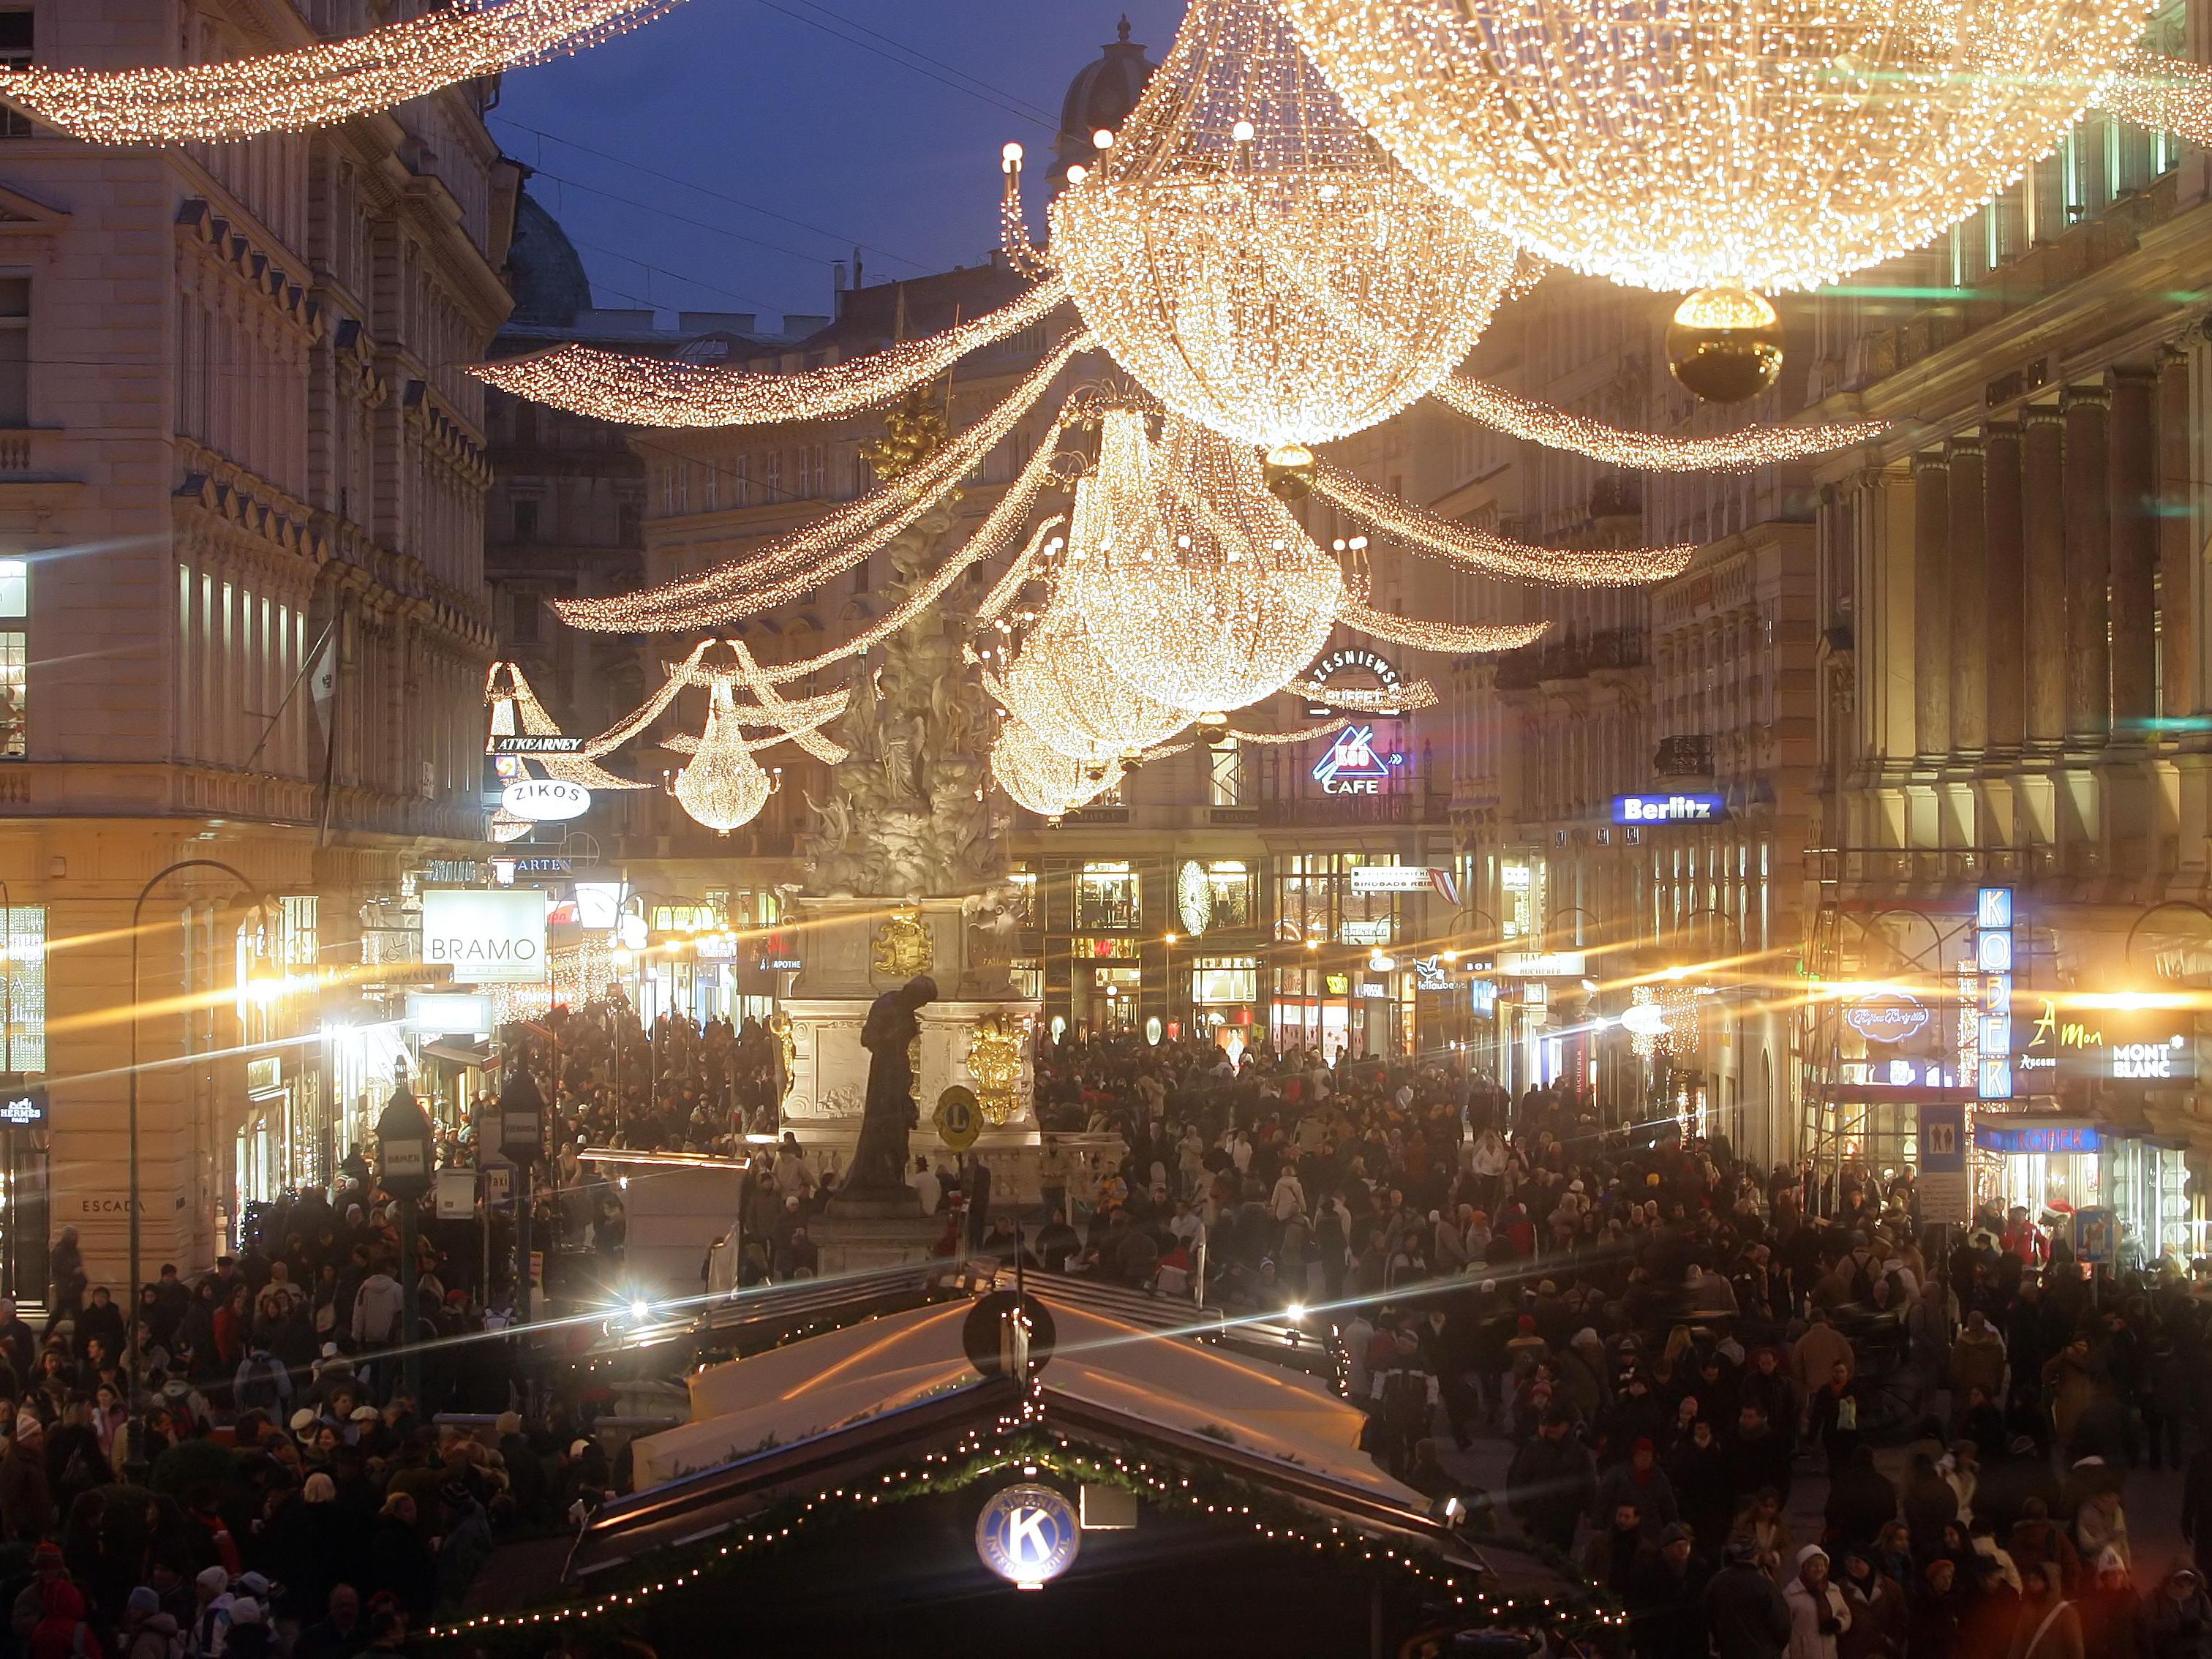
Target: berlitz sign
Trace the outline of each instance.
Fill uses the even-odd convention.
[[[494,890],[430,890],[422,894],[422,960],[426,964],[450,966],[457,983],[544,983],[546,974],[546,908],[544,894],[536,888]]]
[[[1613,823],[1623,824],[1650,824],[1718,822],[1728,817],[1726,796],[1714,793],[1671,793],[1665,794],[1626,794],[1613,798]]]

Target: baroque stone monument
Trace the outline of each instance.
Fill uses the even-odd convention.
[[[1008,973],[1015,893],[1006,879],[1006,814],[988,788],[993,706],[962,647],[974,623],[955,590],[864,658],[836,736],[851,755],[834,773],[827,799],[808,799],[813,822],[801,842],[809,878],[793,906],[804,964],[782,1006],[789,1019],[789,1083],[781,1115],[834,1186],[850,1162],[862,1127],[871,1058],[860,1040],[872,1002],[921,975],[934,980],[937,998],[921,1007],[913,1061],[917,1123],[907,1158],[945,1152],[931,1118],[942,1091],[957,1084],[975,1091],[986,1125],[974,1150],[991,1165],[995,1196],[1035,1198],[1039,1140],[1033,1106],[1030,1042],[1038,1004],[1018,994]],[[885,438],[864,452],[880,477],[891,477],[933,453],[945,440],[945,424],[931,401],[917,393],[890,413]],[[927,579],[956,529],[956,493],[889,543],[895,576],[885,598],[895,605]],[[830,1239],[823,1238],[825,1272],[861,1261],[834,1261]]]

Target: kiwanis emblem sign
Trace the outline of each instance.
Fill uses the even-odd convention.
[[[1066,1498],[1050,1488],[1024,1483],[1003,1489],[987,1502],[978,1520],[975,1536],[978,1556],[990,1571],[1024,1590],[1037,1589],[1065,1571],[1074,1561],[1079,1547],[1080,1524],[1076,1510]]]

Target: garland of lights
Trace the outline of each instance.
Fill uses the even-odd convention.
[[[1407,407],[1468,356],[1516,270],[1517,251],[1507,238],[1422,185],[1371,141],[1334,95],[1268,0],[1193,0],[1170,50],[1123,124],[1086,169],[1073,170],[1049,210],[1051,256],[1090,329],[1113,357],[1170,410],[1249,444],[1284,453],[1365,429]],[[1011,190],[1018,158],[1008,155]]]
[[[1085,342],[1080,335],[1071,336],[1046,355],[998,405],[933,455],[876,489],[770,543],[762,551],[700,574],[616,598],[554,601],[554,608],[572,627],[603,632],[669,632],[717,625],[789,603],[862,561],[912,525],[959,483],[1044,396],[1052,381]],[[1054,450],[1047,445],[1037,452],[1049,472]]]
[[[1550,623],[1463,626],[1396,616],[1347,599],[1338,611],[1338,620],[1376,639],[1425,652],[1441,654],[1492,653],[1516,649],[1535,642],[1549,630]]]
[[[1528,399],[1492,384],[1452,375],[1431,389],[1430,396],[1462,416],[1510,435],[1623,466],[1646,471],[1738,472],[1828,453],[1874,440],[1889,425],[1881,420],[1796,427],[1753,428],[1717,437],[1683,438],[1626,430]]]
[[[1390,1544],[1345,1522],[1326,1520],[1296,1503],[1203,1463],[1080,1449],[1066,1433],[1041,1426],[1045,1407],[1033,1395],[1016,1417],[1003,1418],[995,1431],[972,1430],[945,1451],[933,1451],[865,1481],[781,1497],[739,1522],[735,1537],[672,1549],[696,1556],[689,1565],[672,1566],[666,1551],[622,1585],[550,1607],[471,1616],[425,1630],[424,1639],[441,1650],[477,1649],[492,1643],[514,1652],[542,1649],[550,1633],[565,1627],[629,1619],[655,1599],[726,1575],[841,1515],[965,1491],[991,1479],[1010,1475],[1115,1486],[1153,1504],[1237,1524],[1307,1557],[1331,1554],[1395,1572],[1473,1615],[1504,1623],[1535,1625],[1565,1636],[1598,1636],[1626,1627],[1627,1614],[1595,1596],[1516,1596],[1485,1589],[1475,1572],[1448,1564],[1429,1546]]]
[[[934,335],[827,367],[789,374],[708,367],[570,344],[471,368],[470,373],[489,386],[540,404],[611,422],[656,428],[723,428],[833,418],[884,406],[949,370],[958,358],[1038,323],[1068,299],[1058,280],[1047,280],[997,310]]]
[[[76,137],[102,144],[159,144],[244,139],[275,132],[307,131],[386,109],[453,84],[572,53],[658,17],[682,0],[458,0],[453,5],[356,36],[290,51],[188,68],[155,67],[110,72],[78,69],[0,70],[0,100]]]
[[[1395,537],[1414,550],[1466,568],[1534,585],[1619,587],[1646,585],[1679,575],[1696,550],[1692,544],[1623,550],[1551,550],[1522,543],[1446,519],[1396,498],[1351,473],[1325,462],[1316,465],[1314,493],[1374,529]]]
[[[2159,53],[2138,50],[2099,87],[2094,101],[2107,112],[2155,131],[2169,131],[2197,145],[2212,143],[2212,67]]]
[[[2080,115],[2098,81],[2126,61],[2147,17],[2143,0],[1946,0],[1940,5],[1736,6],[1713,0],[1656,9],[1643,0],[1279,0],[1332,85],[1382,144],[1432,187],[1555,261],[1633,285],[1669,291],[1737,283],[1777,289],[1806,289],[1926,244],[2050,154]]]
[[[492,709],[485,753],[496,754],[495,738],[524,735],[540,738],[562,737],[559,724],[536,696],[520,665],[510,661],[494,662],[488,674],[484,698]],[[596,790],[639,790],[650,785],[621,777],[604,769],[580,751],[561,754],[532,754],[526,758],[542,767],[549,778]]]

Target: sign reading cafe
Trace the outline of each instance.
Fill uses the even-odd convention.
[[[534,888],[489,890],[433,889],[422,894],[422,961],[429,966],[450,966],[456,983],[543,983],[546,975],[546,905],[544,893]]]

